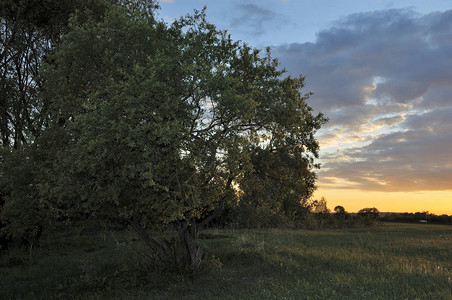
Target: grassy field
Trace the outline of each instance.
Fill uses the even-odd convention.
[[[7,299],[182,299],[413,299],[452,299],[452,226],[385,223],[376,228],[345,230],[209,230],[199,233],[199,242],[203,247],[206,257],[205,263],[199,271],[183,274],[170,270],[155,269],[145,261],[140,252],[145,249],[132,232],[96,232],[75,234],[69,230],[60,232],[52,237],[43,235],[41,249],[33,255],[19,251],[11,251],[0,255],[0,299]]]

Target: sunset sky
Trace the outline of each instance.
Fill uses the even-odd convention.
[[[439,214],[452,214],[452,0],[397,1],[375,0],[207,0],[160,0],[159,17],[169,22],[206,5],[208,20],[220,29],[227,29],[233,38],[259,48],[271,46],[273,54],[290,75],[306,75],[306,91],[315,92],[308,103],[316,110],[322,112],[331,120],[317,135],[321,145],[320,161],[322,168],[319,172],[317,198],[325,197],[330,209],[342,204],[348,212],[355,212],[364,207],[376,207],[381,211],[405,212],[428,211]]]

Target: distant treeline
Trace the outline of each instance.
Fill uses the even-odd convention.
[[[418,223],[420,222],[425,223],[425,222],[429,223],[446,224],[452,224],[452,214],[451,216],[444,214],[440,215],[436,215],[428,212],[422,212],[410,213],[407,212],[403,213],[389,213],[379,217],[380,221],[391,222],[403,222]]]
[[[379,217],[379,213],[378,209],[374,207],[361,209],[358,213],[348,213],[343,206],[336,206],[332,212],[327,206],[327,200],[323,197],[319,200],[314,200],[306,206],[295,207],[289,211],[278,211],[270,207],[253,203],[245,203],[241,202],[234,206],[226,207],[220,217],[211,222],[209,225],[215,228],[239,228],[243,229],[258,228],[297,228],[302,229],[353,228],[373,226],[378,224]]]

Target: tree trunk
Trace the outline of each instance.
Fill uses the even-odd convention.
[[[150,250],[150,254],[142,253],[157,265],[173,265],[179,268],[191,268],[195,269],[200,266],[202,259],[202,254],[201,250],[196,243],[196,225],[190,225],[182,222],[176,225],[178,239],[164,239],[162,240],[151,237],[149,233],[135,221],[130,220],[130,224],[147,245]]]
[[[196,241],[196,225],[194,224],[190,225],[186,224],[180,224],[178,227],[178,232],[180,247],[179,261],[180,265],[187,267],[197,268],[200,266],[202,259],[202,254],[201,249],[197,246]]]

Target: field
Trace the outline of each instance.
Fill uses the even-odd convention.
[[[208,230],[199,233],[199,242],[203,247],[206,258],[200,270],[181,274],[172,270],[159,269],[148,264],[140,252],[146,249],[132,232],[124,231],[117,232],[99,231],[76,233],[72,230],[62,230],[53,236],[43,235],[40,250],[32,254],[14,249],[0,256],[0,298],[9,299],[226,299],[435,299],[452,299],[452,226],[384,223],[375,228],[340,230]]]

